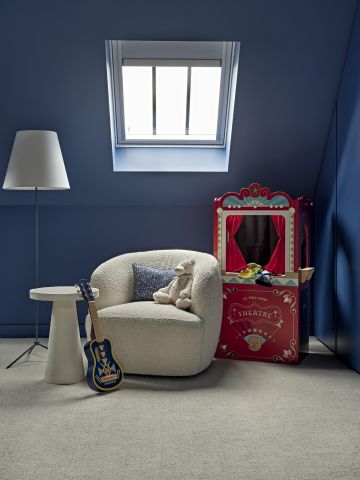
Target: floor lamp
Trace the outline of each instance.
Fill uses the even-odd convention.
[[[58,139],[57,133],[52,131],[34,130],[17,131],[4,183],[3,189],[14,190],[34,190],[35,220],[35,259],[36,287],[39,288],[39,231],[38,190],[61,190],[70,188],[62,155]],[[27,353],[30,354],[36,346],[47,347],[39,342],[39,327],[38,302],[36,302],[35,325],[35,337],[31,346],[5,368],[9,368]]]

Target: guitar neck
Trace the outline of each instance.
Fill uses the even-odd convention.
[[[95,301],[89,301],[88,304],[89,311],[94,331],[95,337],[97,341],[102,342],[104,339],[104,337],[101,324],[98,316]]]

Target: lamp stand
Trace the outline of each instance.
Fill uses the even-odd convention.
[[[38,201],[38,189],[39,188],[35,187],[35,246],[35,261],[36,283],[36,288],[40,287],[39,286],[39,224]],[[19,356],[6,367],[6,369],[10,368],[13,365],[26,354],[30,354],[36,346],[40,346],[46,349],[49,348],[41,343],[40,342],[38,337],[39,333],[39,303],[40,302],[36,301],[35,312],[35,337],[32,345],[28,348]]]

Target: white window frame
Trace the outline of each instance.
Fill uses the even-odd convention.
[[[112,92],[112,114],[114,131],[115,147],[147,147],[176,146],[225,148],[228,123],[229,102],[234,54],[234,42],[207,42],[203,41],[193,42],[130,41],[110,40],[108,46],[110,69],[110,85]],[[219,105],[216,140],[197,140],[191,139],[187,140],[139,139],[126,139],[125,133],[122,70],[122,65],[149,66],[155,67],[160,66],[221,66]],[[187,108],[187,127],[189,118],[190,67],[188,73]],[[153,126],[156,121],[155,116],[156,100],[154,96],[154,81],[153,84]]]

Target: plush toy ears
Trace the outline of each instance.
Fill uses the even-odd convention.
[[[178,273],[183,273],[185,269],[183,265],[179,264],[176,268],[175,266],[175,271],[178,275]]]
[[[186,267],[190,266],[194,266],[195,264],[195,260],[191,260],[189,261],[185,261],[181,262],[178,266],[175,267],[175,271],[178,275],[178,273],[183,273]]]

